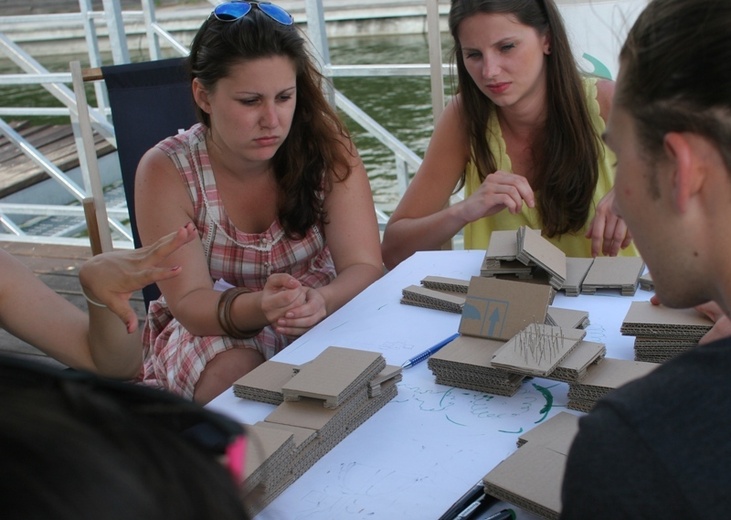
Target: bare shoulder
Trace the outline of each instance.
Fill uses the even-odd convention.
[[[600,108],[600,114],[606,122],[611,108],[615,90],[615,82],[607,79],[599,79],[596,84],[597,90],[597,98]]]
[[[136,182],[144,181],[148,181],[152,179],[158,179],[161,177],[167,177],[175,172],[174,166],[171,160],[163,151],[156,147],[154,147],[145,152],[140,161],[136,173]],[[165,172],[169,175],[160,175],[160,172]]]

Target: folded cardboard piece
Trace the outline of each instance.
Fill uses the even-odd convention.
[[[423,286],[411,285],[402,290],[401,304],[405,304],[460,314],[465,300],[465,295],[461,294],[457,295],[435,289],[428,288]]]
[[[560,290],[566,279],[566,255],[557,247],[540,235],[540,231],[534,230],[525,226],[521,226],[517,232],[517,252],[516,259],[527,265],[536,265],[549,275],[549,283],[556,290]]]
[[[463,309],[459,329],[460,334],[491,339],[508,340],[531,323],[545,323],[548,310],[553,294],[552,289],[548,286],[513,280],[504,280],[496,278],[472,277]]]
[[[544,377],[553,372],[562,360],[566,358],[585,336],[586,332],[581,329],[565,329],[540,323],[531,323],[508,340],[493,356],[491,365],[513,372],[522,373],[527,375]]]
[[[581,292],[582,284],[594,262],[594,258],[587,258],[567,257],[566,260],[567,272],[567,276],[562,289],[567,296],[578,296]]]
[[[566,328],[576,328],[585,329],[590,325],[589,313],[586,311],[571,309],[567,309],[553,306],[549,306],[546,319],[546,324]]]
[[[622,295],[634,295],[639,285],[645,265],[640,257],[610,257],[584,258],[566,257],[562,251],[542,236],[539,231],[524,226],[515,231],[493,231],[480,269],[481,277],[504,277],[512,275],[521,279],[534,279],[541,282],[541,275],[557,290],[563,290],[568,296],[577,296],[581,293],[592,294],[601,289],[619,289]]]
[[[248,512],[253,517],[340,441],[393,398],[397,393],[397,384],[401,379],[401,367],[388,366],[380,353],[328,346],[317,358],[299,367],[269,360],[234,383],[234,395],[279,405],[265,420],[247,427],[248,448],[245,465],[245,479],[240,491],[246,498]]]
[[[379,374],[386,366],[385,360],[380,353],[331,346],[326,349],[314,360],[306,365],[295,375],[283,385],[282,390],[285,401],[296,401],[303,397],[309,397],[323,400],[325,408],[335,408],[341,404],[343,400],[352,395],[355,388],[362,387]]]
[[[251,400],[273,404],[281,404],[284,400],[284,396],[281,388],[294,376],[299,369],[299,366],[290,364],[273,361],[269,361],[260,365],[238,380],[234,383],[233,388],[234,394],[238,397]]]
[[[595,294],[598,289],[620,289],[621,294],[627,296],[634,295],[639,285],[639,280],[645,268],[644,261],[639,257],[596,257],[593,262],[582,283],[580,291],[584,294]]]
[[[526,376],[524,372],[512,371],[510,367],[498,366],[493,362],[495,353],[507,342],[467,336],[460,336],[428,359],[427,365],[434,375],[438,384],[462,388],[503,396],[511,396],[516,393]],[[569,354],[563,358],[551,372],[543,376],[547,379],[570,383],[582,380],[590,366],[602,361],[606,353],[605,344],[585,341],[579,341]]]
[[[642,302],[636,301],[631,304],[620,329],[621,334],[629,336],[635,336],[634,346],[635,360],[660,363],[664,362],[697,345],[699,341],[713,326],[713,321],[693,309],[674,309],[659,305],[653,305],[650,301]]]
[[[561,487],[565,470],[567,456],[572,442],[578,432],[578,417],[566,412],[561,412],[550,419],[540,424],[522,436],[518,442],[519,448],[512,454],[483,477],[485,493],[546,518],[557,519],[561,511]]]
[[[645,376],[659,366],[655,363],[609,358],[605,358],[602,362],[589,367],[584,377],[577,382],[569,383],[568,399],[567,408],[574,410],[587,412],[591,410],[597,401],[611,391],[627,383]]]
[[[427,365],[434,375],[437,383],[449,386],[468,389],[503,396],[511,396],[516,393],[525,377],[523,374],[517,374],[492,366],[491,362],[493,354],[503,345],[504,341],[466,336],[460,336],[441,349],[428,359]]]

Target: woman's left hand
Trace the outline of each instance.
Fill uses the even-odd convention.
[[[613,210],[614,200],[614,189],[612,189],[601,199],[597,206],[594,218],[585,236],[590,239],[592,243],[591,252],[594,257],[598,256],[600,253],[606,256],[616,256],[620,250],[629,246],[632,240],[631,234],[624,220],[615,214]]]
[[[285,315],[277,320],[275,327],[276,331],[287,336],[294,337],[300,336],[322,320],[327,316],[327,312],[325,300],[317,290],[312,288],[307,288],[306,293],[306,299],[305,303],[293,309],[288,310]]]

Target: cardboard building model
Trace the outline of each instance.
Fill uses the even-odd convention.
[[[511,397],[519,388],[525,377],[534,375],[566,382],[578,381],[584,375],[590,365],[599,362],[607,352],[603,344],[583,341],[585,333],[582,327],[588,324],[588,312],[565,309],[552,309],[549,303],[554,290],[549,286],[516,280],[505,280],[496,278],[474,277],[470,280],[459,328],[460,336],[429,358],[428,366],[436,378],[436,383]]]
[[[634,346],[635,360],[661,363],[691,348],[697,346],[698,342],[713,326],[712,320],[693,309],[674,309],[659,305],[654,305],[650,302],[632,302],[623,322],[620,331],[623,335],[635,336]]]
[[[521,436],[518,442],[518,449],[483,477],[483,486],[487,494],[510,503],[548,519],[557,519],[561,511],[561,486],[565,470],[567,456],[572,442],[578,432],[578,417],[567,412],[561,412]]]
[[[539,231],[523,226],[516,231],[493,231],[480,270],[481,276],[490,277],[499,277],[514,276],[520,279],[531,279],[544,280],[557,290],[563,290],[567,296],[576,296],[581,293],[594,294],[597,290],[612,289],[619,289],[622,295],[633,296],[636,291],[645,268],[644,261],[639,257],[610,257],[582,258],[566,257],[564,253],[541,235]]]
[[[243,398],[278,405],[263,421],[247,426],[247,449],[245,463],[245,478],[240,492],[252,517],[267,505],[325,454],[397,394],[397,384],[401,379],[401,367],[388,366],[380,353],[330,346],[311,362],[299,366],[269,360],[235,382],[233,386],[234,395]]]

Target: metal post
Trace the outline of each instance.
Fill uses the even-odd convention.
[[[431,90],[432,107],[434,124],[438,120],[444,108],[444,88],[441,45],[439,11],[438,0],[426,0],[427,14],[427,30],[430,66]]]
[[[98,43],[98,37],[94,20],[92,16],[93,9],[91,0],[79,0],[80,11],[82,15],[86,45],[87,44],[90,67],[95,68],[102,66],[101,54]],[[108,98],[106,90],[101,82],[95,82],[94,87],[97,107],[102,114],[107,114],[109,105]]]
[[[331,65],[324,13],[322,0],[305,0],[305,6],[307,21],[307,31],[310,42],[314,48],[314,55],[318,63],[321,72],[331,79],[330,67]],[[334,86],[328,82],[325,87],[325,94],[332,106],[335,106]]]
[[[150,58],[152,61],[161,59],[160,41],[159,37],[154,28],[156,21],[154,6],[154,2],[151,0],[142,0],[142,6],[147,36],[147,40]]]
[[[119,0],[103,0],[104,11],[107,22],[109,37],[113,58],[114,64],[125,64],[130,62],[130,60],[121,8]]]

